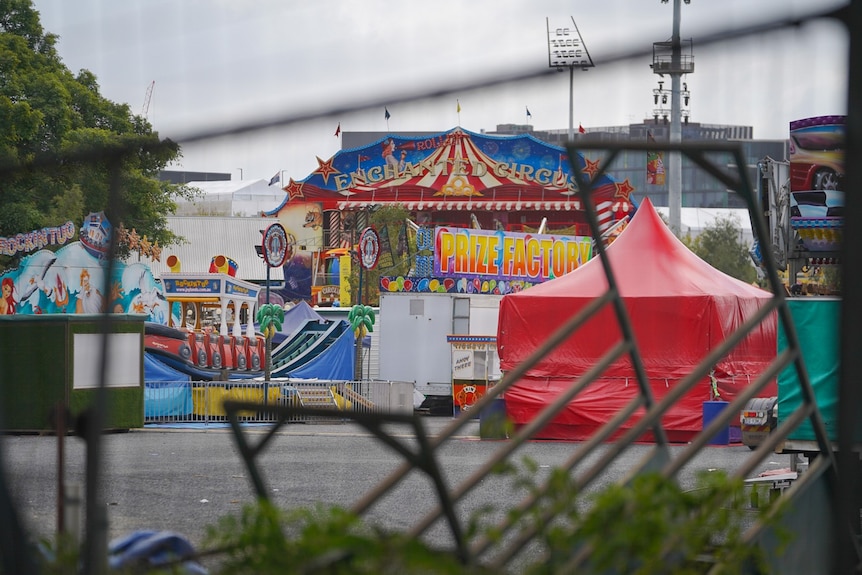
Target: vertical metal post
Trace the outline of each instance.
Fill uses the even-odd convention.
[[[568,142],[573,142],[574,127],[573,126],[573,96],[574,74],[574,65],[569,66],[570,74],[570,86],[569,109],[569,115],[568,138]]]
[[[681,12],[681,0],[674,0],[673,11],[672,57],[671,66],[671,124],[669,138],[671,146],[678,145],[681,141],[681,117],[680,94],[681,56],[680,22]],[[669,221],[672,231],[676,234],[681,233],[681,204],[682,184],[681,155],[678,150],[670,150],[668,161],[668,191]]]
[[[357,381],[360,381],[362,376],[361,367],[361,339],[354,334],[354,344],[355,342],[354,357],[355,365],[354,372],[354,376]],[[357,260],[359,268],[358,275],[357,305],[363,305],[362,297],[363,277],[363,272],[362,255],[358,240],[356,243],[357,247]],[[360,224],[357,213],[354,228],[354,235],[358,230],[356,229]]]
[[[860,510],[862,503],[859,487],[862,476],[862,464],[856,449],[862,437],[862,392],[858,384],[862,361],[858,348],[859,336],[858,320],[862,313],[860,290],[862,283],[862,252],[859,247],[862,236],[859,224],[862,219],[862,201],[857,193],[845,193],[845,222],[841,252],[841,282],[843,294],[840,333],[839,399],[838,404],[838,490],[833,508],[834,524],[837,535],[834,550],[837,560],[835,573],[858,573],[860,561]],[[859,163],[862,158],[862,81],[856,71],[862,62],[862,33],[859,26],[862,21],[862,2],[856,0],[847,5],[845,24],[849,38],[847,113],[845,142],[846,190],[856,190],[862,183],[862,171]]]

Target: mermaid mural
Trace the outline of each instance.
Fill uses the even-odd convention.
[[[5,271],[0,277],[2,296],[0,310],[7,314],[97,313],[104,311],[146,315],[149,322],[167,324],[169,308],[161,287],[147,264],[115,262],[111,268],[109,282],[105,284],[105,276],[110,271],[106,257],[111,230],[110,224],[102,213],[88,215],[80,231],[81,240],[64,245],[55,251],[40,249],[22,258],[17,268]],[[1,238],[1,246],[19,245],[21,251],[40,244],[32,242],[14,242],[9,238]],[[41,235],[48,237],[71,239],[69,234]],[[48,245],[57,245],[49,240]]]

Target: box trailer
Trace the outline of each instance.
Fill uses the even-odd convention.
[[[452,349],[447,339],[450,334],[496,336],[500,301],[503,296],[474,294],[396,293],[381,293],[380,302],[380,317],[385,326],[379,333],[379,373],[381,379],[413,382],[416,390],[442,406],[437,409],[452,412]],[[489,367],[492,378],[500,379],[499,360]]]

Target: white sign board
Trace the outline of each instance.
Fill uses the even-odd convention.
[[[140,387],[142,382],[143,341],[142,334],[134,333],[91,334],[76,333],[73,340],[73,389],[97,388],[100,384],[102,350],[106,348],[108,353],[105,377],[105,386],[110,387]]]

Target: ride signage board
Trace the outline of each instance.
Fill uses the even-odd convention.
[[[283,226],[278,223],[274,223],[267,228],[263,233],[262,252],[265,263],[270,267],[281,267],[290,256],[290,247],[287,238],[287,234]]]
[[[380,254],[380,242],[378,233],[374,228],[368,227],[363,230],[360,235],[359,242],[360,264],[363,269],[370,270],[377,266]]]

